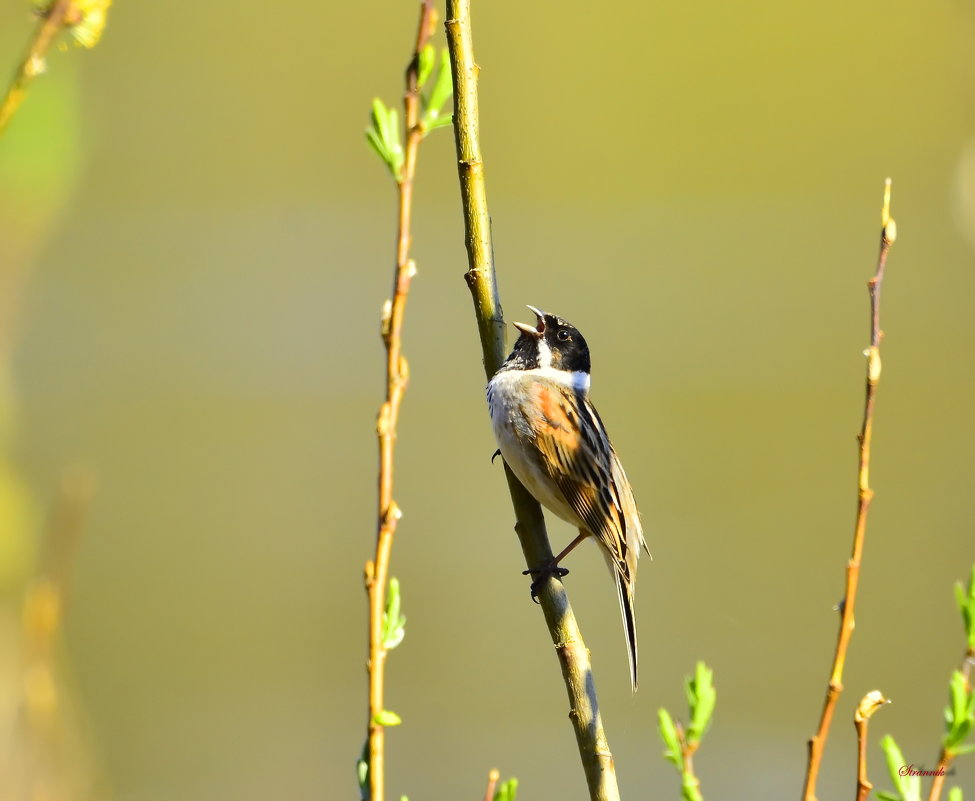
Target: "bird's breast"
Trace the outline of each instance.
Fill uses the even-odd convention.
[[[583,525],[567,502],[563,493],[551,476],[553,465],[546,471],[543,458],[538,447],[538,432],[544,427],[550,430],[552,409],[546,410],[550,396],[556,389],[530,375],[518,375],[518,371],[506,371],[496,375],[488,385],[487,395],[495,437],[503,458],[521,482],[540,503],[561,518],[576,526]]]

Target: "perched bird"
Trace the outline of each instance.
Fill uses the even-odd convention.
[[[544,507],[579,529],[579,536],[549,564],[532,573],[559,573],[558,563],[582,541],[592,536],[599,545],[615,579],[623,621],[633,690],[637,688],[637,644],[634,603],[637,563],[641,548],[647,549],[632,489],[600,418],[589,398],[591,361],[588,346],[580,332],[566,320],[528,306],[537,318],[537,326],[514,323],[521,333],[509,356],[488,383],[487,396],[495,436],[503,459],[525,487]]]

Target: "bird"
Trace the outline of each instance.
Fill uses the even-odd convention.
[[[579,535],[548,565],[528,571],[534,575],[566,574],[559,564],[578,544],[592,537],[600,547],[616,584],[626,641],[632,690],[638,690],[638,656],[634,601],[638,558],[642,547],[650,556],[631,486],[600,417],[590,399],[591,359],[588,344],[577,328],[562,318],[528,305],[537,318],[536,326],[514,322],[520,334],[509,355],[487,384],[487,400],[500,456],[527,490],[544,507],[579,530]]]

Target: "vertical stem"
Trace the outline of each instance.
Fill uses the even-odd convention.
[[[858,500],[852,553],[846,569],[845,595],[840,607],[840,624],[830,677],[818,729],[808,743],[808,761],[803,795],[804,801],[815,801],[816,783],[826,741],[838,698],[843,689],[842,679],[846,656],[855,625],[854,612],[864,545],[868,511],[874,494],[869,485],[870,454],[876,390],[881,372],[881,363],[879,349],[883,334],[880,325],[880,297],[888,253],[896,237],[896,226],[889,213],[891,181],[886,179],[879,255],[875,273],[868,283],[870,302],[870,345],[867,351],[866,385],[863,422],[858,438],[859,446],[858,473]]]
[[[377,433],[379,449],[378,508],[377,540],[374,559],[366,564],[365,578],[369,607],[369,715],[368,732],[370,801],[384,801],[384,727],[377,721],[384,708],[384,673],[387,653],[382,641],[384,613],[391,551],[396,528],[401,513],[393,497],[394,453],[400,407],[408,382],[408,364],[402,353],[402,330],[410,283],[417,269],[410,258],[413,187],[419,146],[423,133],[419,123],[418,55],[430,37],[435,15],[432,0],[423,0],[414,52],[406,72],[406,91],[403,97],[406,135],[403,168],[397,181],[398,199],[396,260],[391,300],[383,307],[382,336],[386,351],[386,397],[377,416]]]
[[[455,102],[454,127],[469,269],[465,275],[472,297],[481,342],[484,366],[488,379],[494,374],[504,359],[504,325],[494,269],[483,162],[479,144],[477,78],[479,70],[473,56],[469,0],[447,0],[446,30],[452,69]],[[614,764],[600,716],[589,654],[574,616],[562,583],[553,576],[540,587],[538,598],[561,666],[570,706],[569,716],[574,730],[591,800],[612,801],[619,798]],[[505,472],[517,522],[515,526],[529,569],[553,559],[540,506],[505,465]]]

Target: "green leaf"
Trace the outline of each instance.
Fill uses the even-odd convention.
[[[417,72],[417,88],[422,89],[432,72],[436,62],[436,51],[433,45],[428,43],[424,47],[418,55]]]
[[[429,109],[440,110],[451,96],[453,91],[451,68],[448,50],[443,48],[440,55],[441,56],[438,73],[427,105]]]
[[[515,777],[501,783],[497,786],[493,797],[493,801],[516,801],[516,797],[518,785],[518,781]]]
[[[699,742],[709,727],[716,704],[716,690],[713,684],[713,671],[707,667],[705,663],[699,661],[696,666],[695,676],[693,680],[688,680],[688,695],[691,699],[691,723],[687,732],[687,744],[695,744]]]
[[[975,752],[975,744],[964,744],[957,747],[953,749],[953,755],[958,756],[970,753]]]
[[[880,744],[885,754],[889,775],[899,795],[887,793],[889,801],[921,801],[920,786],[920,776],[900,775],[901,770],[906,764],[903,755],[895,740],[889,735],[885,735]]]
[[[356,766],[357,778],[360,790],[361,798],[367,799],[369,791],[369,743],[366,739],[360,758],[356,762]]]
[[[952,787],[949,791],[947,797],[947,801],[963,801],[962,789],[959,787]]]
[[[975,564],[973,566],[967,589],[960,582],[955,585],[956,598],[962,617],[969,649],[975,648]]]
[[[400,180],[404,158],[398,123],[398,114],[394,108],[387,108],[381,99],[375,98],[372,104],[372,126],[366,130],[366,135],[370,144],[383,160],[396,180]]]
[[[876,797],[882,801],[902,801],[901,796],[897,794],[884,791],[876,791]]]
[[[365,132],[367,139],[369,143],[384,162],[388,165],[390,161],[390,155],[376,130],[373,128],[367,128]]]
[[[394,712],[390,710],[384,710],[375,715],[372,722],[385,727],[389,727],[401,725],[402,719]]]
[[[399,582],[395,577],[391,577],[388,586],[386,600],[386,607],[383,617],[383,645],[387,650],[391,650],[399,645],[404,640],[406,618],[401,613],[401,599]]]
[[[943,741],[944,748],[953,751],[965,740],[975,723],[975,694],[969,686],[963,674],[957,670],[952,673],[949,685],[949,704],[945,711],[946,732]]]
[[[442,117],[438,117],[429,121],[424,123],[424,131],[429,132],[442,127],[448,127],[452,125],[453,121],[453,114]]]
[[[442,48],[439,67],[434,84],[429,96],[422,98],[423,113],[421,120],[421,126],[425,132],[429,132],[446,124],[438,121],[450,115],[443,115],[444,106],[452,94],[452,81],[448,51]]]
[[[665,758],[672,762],[680,772],[683,767],[682,751],[676,726],[670,713],[664,708],[659,708],[658,713],[658,727],[661,738],[667,750],[663,754]]]
[[[374,129],[377,131],[380,138],[385,144],[388,140],[388,109],[380,98],[374,98],[372,105],[372,120]]]

